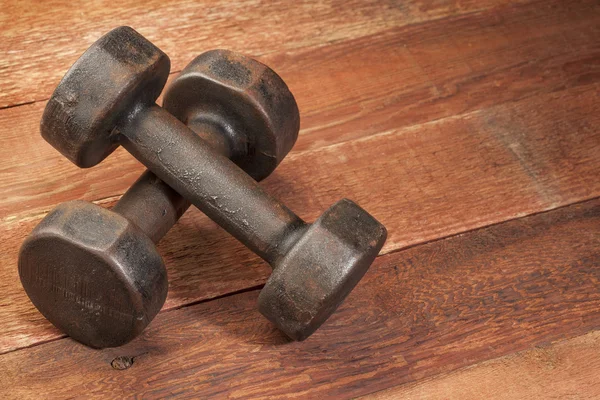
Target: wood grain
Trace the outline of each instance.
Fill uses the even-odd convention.
[[[600,399],[600,356],[600,330],[582,336],[549,345],[542,346],[472,366],[446,375],[410,385],[390,389],[362,398],[371,400],[405,399],[435,400],[440,399],[452,400],[487,399],[507,400],[528,399]]]
[[[458,5],[452,0],[437,0],[426,5],[414,0],[401,2],[370,0],[330,0],[318,2],[298,1],[292,4],[286,1],[266,1],[252,0],[243,2],[182,0],[176,1],[152,0],[141,3],[137,0],[84,2],[74,7],[71,1],[56,0],[42,4],[35,0],[4,2],[0,15],[0,108],[47,99],[67,68],[101,35],[119,25],[130,25],[157,45],[171,57],[173,71],[180,71],[193,56],[210,49],[223,47],[256,55],[285,52],[291,49],[317,45],[375,33],[389,28],[488,8],[502,4],[502,0],[464,0]]]
[[[289,84],[297,99],[302,113],[302,131],[294,152],[320,147],[474,111],[543,94],[598,82],[600,78],[597,66],[600,61],[600,50],[597,39],[600,35],[600,13],[591,8],[598,2],[582,1],[570,7],[563,0],[546,2],[542,13],[538,3],[507,7],[450,17],[440,24],[436,21],[388,30],[376,35],[307,48],[283,54],[279,53],[259,58],[279,72]],[[117,152],[99,166],[88,170],[81,170],[72,165],[40,137],[38,125],[45,103],[39,103],[0,111],[0,136],[4,145],[0,147],[0,193],[0,218],[16,219],[47,211],[58,203],[76,198],[92,201],[121,195],[143,170],[142,166],[123,151]],[[484,25],[486,29],[473,28]]]
[[[355,200],[387,226],[389,237],[383,251],[389,252],[412,245],[587,199],[600,195],[600,133],[595,127],[599,122],[597,87],[588,85],[470,113],[460,118],[451,118],[319,149],[292,154],[265,183],[265,188],[308,221],[312,221],[332,203],[344,196]],[[166,309],[261,285],[269,274],[270,268],[197,211],[191,210],[165,238],[159,247],[167,264],[171,284]],[[4,327],[0,340],[0,348],[2,352],[58,337],[58,333],[29,303],[20,285],[16,269],[18,248],[25,237],[41,219],[42,215],[5,222],[0,237],[5,249],[0,256],[0,322]],[[112,200],[101,204],[112,205]]]
[[[265,61],[270,65],[276,65],[300,99],[303,126],[302,137],[294,149],[301,150],[367,136],[372,134],[466,113],[511,101],[599,81],[600,47],[597,39],[600,35],[600,3],[583,1],[575,4],[562,1],[544,2],[542,13],[538,3],[492,9],[466,15],[453,16],[441,21],[401,27],[383,32],[314,49],[295,51],[284,55],[266,56]]]
[[[135,395],[153,398],[170,396],[246,398],[268,396],[314,398],[318,396],[348,398],[445,373],[476,363],[561,339],[578,336],[600,327],[600,199],[508,222],[418,246],[381,257],[334,316],[307,341],[290,343],[256,311],[257,290],[160,314],[142,337],[121,348],[95,351],[65,339],[2,355],[0,366],[0,387],[5,389],[4,397],[33,398],[43,391],[46,396],[122,397]]]
[[[70,1],[3,2],[0,18],[0,276],[0,398],[78,397],[171,396],[209,397],[355,397],[382,390],[376,396],[439,396],[441,388],[469,388],[474,396],[489,397],[495,393],[482,391],[518,376],[531,372],[530,389],[560,385],[585,385],[598,369],[597,357],[586,363],[584,347],[566,347],[552,362],[567,369],[539,370],[550,350],[534,351],[452,374],[452,370],[600,328],[600,277],[599,272],[600,203],[598,199],[537,215],[521,217],[600,197],[600,5],[597,1],[481,0],[388,1],[366,0],[303,2],[153,0],[144,3],[95,1],[74,7]],[[64,338],[29,303],[19,283],[16,269],[18,246],[49,209],[62,201],[80,198],[111,207],[144,168],[122,150],[98,167],[79,171],[42,140],[37,128],[46,100],[67,68],[95,39],[118,24],[132,25],[170,55],[176,72],[200,52],[221,46],[257,57],[280,73],[295,94],[302,112],[302,131],[295,149],[263,186],[309,222],[340,197],[354,198],[387,226],[391,236],[374,267],[338,313],[310,341],[289,344],[256,310],[257,290],[269,274],[270,268],[197,211],[191,209],[159,246],[169,269],[170,291],[164,310],[141,338],[121,349],[93,351]],[[404,386],[436,376],[428,384]],[[581,372],[570,362],[589,367]]]

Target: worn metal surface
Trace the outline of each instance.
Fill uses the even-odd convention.
[[[80,201],[62,203],[46,216],[23,243],[19,256],[19,273],[22,284],[31,301],[49,321],[76,340],[93,347],[111,347],[125,343],[139,334],[159,311],[167,295],[167,276],[163,261],[149,236],[126,217],[91,203]],[[176,216],[172,215],[161,222],[149,215],[157,223],[171,224]]]
[[[213,50],[202,54],[194,59],[171,84],[165,94],[163,107],[174,116],[185,123],[196,132],[218,132],[218,135],[199,135],[211,144],[213,148],[219,149],[224,147],[231,150],[229,158],[255,180],[260,181],[270,174],[295,144],[299,130],[299,113],[295,100],[284,82],[273,70],[261,63],[245,56],[226,50]],[[210,138],[225,138],[227,146],[216,142]]]
[[[35,305],[53,324],[78,341],[93,347],[113,347],[123,344],[137,336],[154,317],[164,303],[167,288],[166,271],[149,239],[156,243],[163,237],[191,204],[149,171],[146,171],[123,196],[111,211],[83,202],[76,201],[63,204],[52,211],[32,233],[22,247],[19,262],[19,269],[23,286]],[[298,132],[269,132],[256,129],[259,112],[251,113],[239,108],[237,114],[218,115],[219,109],[215,109],[216,99],[171,96],[169,107],[182,112],[187,110],[193,118],[181,117],[219,153],[227,157],[235,157],[237,163],[257,179],[262,179],[270,174],[293,145]],[[126,246],[121,239],[122,226],[130,226],[135,235],[129,233]],[[91,153],[77,153],[78,149],[66,143],[64,148],[76,150],[76,159],[86,158]],[[82,242],[81,236],[83,227],[93,232]],[[201,89],[191,84],[189,95],[201,93]],[[256,100],[238,96],[238,105],[243,102],[252,103]],[[125,261],[119,256],[126,247],[128,256]],[[88,221],[86,225],[73,229],[82,220]],[[105,246],[101,243],[112,240],[115,245]],[[279,158],[265,157],[264,154],[278,154]],[[263,120],[262,124],[270,124],[270,119]],[[72,99],[77,95],[68,90]],[[85,59],[76,65],[86,64]],[[87,142],[83,141],[81,147],[87,146]],[[178,101],[187,101],[182,106]],[[221,110],[227,105],[221,104]]]
[[[273,272],[259,296],[259,311],[294,340],[303,340],[312,334],[337,308],[364,275],[378,254],[386,239],[386,230],[380,223],[355,203],[344,198],[332,206],[312,224],[304,229],[302,234],[282,259],[275,264]]]
[[[141,333],[162,307],[167,295],[167,274],[163,262],[154,245],[165,235],[191,204],[149,171],[145,171],[123,196],[111,211],[84,201],[72,201],[59,205],[46,216],[23,243],[19,256],[19,273],[23,287],[34,304],[49,321],[73,338],[92,347],[113,347],[126,343]]]
[[[231,233],[240,222],[257,230],[269,227],[272,234],[253,250],[272,265],[274,270],[259,297],[259,310],[270,320],[294,340],[302,340],[309,336],[333,313],[366,272],[382,247],[386,237],[385,228],[359,206],[347,199],[342,200],[331,207],[313,225],[307,225],[283,205],[256,189],[256,185],[245,186],[226,176],[222,182],[226,187],[210,189],[210,193],[218,193],[217,198],[207,193],[211,206],[221,210],[220,215],[208,215]],[[259,96],[265,89],[246,91],[234,85],[247,82],[244,72],[249,71],[270,73],[267,77],[261,76],[261,87],[270,88],[284,85],[276,74],[261,64],[234,53],[218,50],[203,54],[190,63],[175,80],[165,93],[163,108],[192,126],[197,126],[193,121],[199,121],[206,126],[206,105],[220,109],[227,109],[229,118],[223,121],[216,117],[211,117],[208,122],[215,122],[223,132],[239,118],[232,110],[243,109],[249,98],[265,115],[276,114],[271,118],[286,118],[286,109],[273,112],[273,96]],[[247,128],[251,142],[271,143],[286,131],[278,130],[263,136],[264,129],[253,132]],[[250,159],[254,152],[249,152],[248,161],[269,163],[272,158],[257,157]],[[244,244],[251,243],[254,237],[242,233],[240,239]],[[279,137],[279,144],[289,145],[288,141]],[[155,123],[150,119],[145,122],[150,126]],[[244,191],[248,191],[252,195],[244,197]],[[215,176],[214,186],[221,177]],[[238,161],[238,166],[248,164]],[[209,173],[210,165],[204,168]],[[232,156],[233,161],[241,158]],[[208,112],[212,116],[219,113]],[[210,181],[211,176],[202,181]]]
[[[166,55],[129,28],[117,28],[95,43],[69,71],[53,95],[42,119],[42,135],[73,162],[83,167],[94,165],[113,151],[116,144],[122,145],[161,179],[273,266],[275,272],[270,278],[260,302],[261,311],[291,337],[300,341],[311,334],[337,307],[362,276],[381,248],[386,236],[385,228],[365,211],[350,201],[343,200],[330,208],[314,225],[308,225],[285,206],[264,192],[251,176],[235,165],[235,160],[255,177],[261,177],[281,160],[294,143],[298,132],[299,116],[297,106],[285,83],[272,71],[257,62],[223,51],[211,52],[196,59],[184,72],[166,95],[165,105],[184,122],[206,132],[234,132],[241,126],[246,133],[248,154],[244,155],[229,138],[231,160],[215,151],[214,147],[226,148],[222,140],[213,141],[201,139],[205,134],[196,134],[177,118],[154,103],[158,85],[164,82],[168,72]],[[193,106],[180,109],[172,104],[171,98],[184,100]],[[100,67],[97,59],[109,63]],[[263,149],[255,146],[265,140]],[[97,75],[90,73],[96,65]],[[120,84],[127,89],[112,87]],[[202,100],[192,101],[198,95]]]
[[[23,286],[34,304],[50,322],[73,338],[89,346],[100,348],[119,346],[135,338],[156,315],[164,303],[167,291],[166,270],[155,248],[147,239],[157,244],[191,204],[147,169],[110,211],[95,205],[79,201],[68,202],[51,211],[23,244],[19,260],[19,270]],[[215,151],[227,157],[235,157],[239,164],[258,179],[268,176],[279,163],[255,154],[273,153],[274,146],[285,148],[282,159],[292,146],[296,135],[280,136],[271,135],[267,140],[262,140],[263,131],[257,132],[250,140],[241,115],[235,119],[229,114],[225,130],[218,125],[214,108],[206,113],[200,99],[170,96],[170,107],[179,110],[189,109],[194,118],[184,118],[203,139],[212,144]],[[122,239],[125,226],[129,228],[126,240]],[[214,105],[214,100],[205,98],[206,104]],[[122,251],[127,251],[127,259],[122,258]],[[196,94],[200,93],[199,88],[192,86]],[[178,104],[185,99],[186,105]],[[107,241],[115,244],[106,246]]]

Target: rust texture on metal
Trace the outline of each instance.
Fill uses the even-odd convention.
[[[157,313],[166,293],[166,273],[152,242],[159,240],[189,205],[188,200],[271,265],[274,270],[259,297],[259,310],[290,337],[301,341],[314,332],[335,310],[372,264],[386,238],[386,229],[360,206],[345,198],[329,208],[314,224],[308,224],[263,190],[255,181],[267,177],[293,147],[299,131],[299,112],[293,96],[279,75],[259,62],[225,50],[210,51],[194,59],[166,91],[163,107],[154,104],[169,74],[169,59],[165,54],[131,28],[123,27],[111,31],[88,49],[63,78],[49,102],[41,122],[42,136],[76,165],[87,168],[98,164],[121,144],[150,170],[142,177],[165,189],[159,200],[133,186],[112,212],[77,201],[49,214],[26,241],[21,252],[19,267],[24,286],[35,305],[56,325],[76,339],[96,347],[115,346],[136,336]],[[57,300],[66,306],[55,307]],[[129,257],[123,261],[120,251]],[[76,223],[85,227],[86,235]]]

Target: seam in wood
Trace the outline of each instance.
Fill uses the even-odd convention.
[[[35,100],[24,102],[13,104],[2,106],[0,106],[0,111],[3,110],[17,107],[21,106],[30,105],[40,101],[46,101],[49,99],[44,99],[40,100]]]

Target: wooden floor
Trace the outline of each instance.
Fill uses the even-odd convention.
[[[460,398],[600,398],[600,3],[596,0],[444,0],[287,2],[139,1],[98,1],[74,7],[71,2],[5,1],[0,10],[0,378],[0,398],[143,397],[243,398],[260,397],[417,399]],[[222,47],[252,55],[277,70],[295,94],[301,111],[301,134],[293,151],[263,186],[309,222],[342,196],[355,200],[388,227],[389,239],[372,268],[334,316],[306,342],[292,344],[256,311],[257,294],[271,271],[268,266],[195,209],[188,212],[159,245],[168,267],[170,286],[166,306],[141,337],[121,348],[94,351],[66,338],[38,313],[25,295],[17,275],[17,252],[24,238],[50,209],[65,200],[84,199],[109,208],[145,168],[121,149],[96,168],[79,170],[41,139],[38,126],[47,99],[66,70],[91,43],[114,26],[131,25],[170,55],[174,75],[199,52]]]

